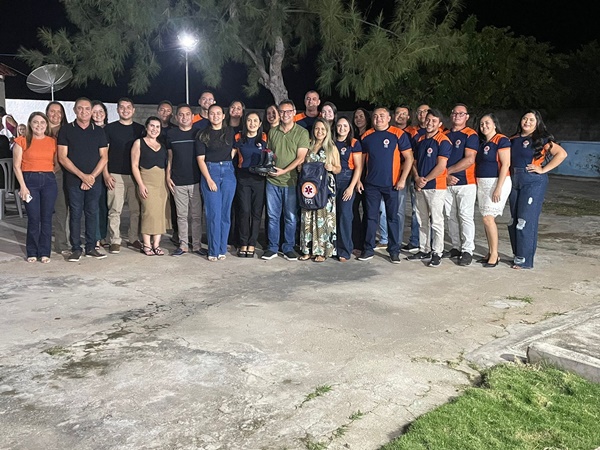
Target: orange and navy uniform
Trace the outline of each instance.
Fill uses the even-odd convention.
[[[366,172],[365,183],[380,187],[384,187],[395,186],[399,181],[401,174],[401,153],[408,152],[412,152],[412,146],[408,134],[399,128],[390,125],[386,130],[378,131],[372,128],[368,130],[362,135],[361,140],[363,152],[366,156]]]
[[[448,159],[452,150],[452,143],[442,131],[438,131],[433,137],[429,138],[424,134],[419,137],[416,145],[415,158],[417,173],[422,177],[426,177],[434,168],[437,164],[439,158],[444,158]],[[445,170],[438,177],[428,182],[422,189],[436,189],[443,190],[447,187],[446,182],[447,170]]]
[[[195,130],[201,130],[199,131],[206,129],[209,125],[210,123],[208,119],[204,118],[199,114],[195,114],[192,119],[192,128]]]
[[[234,139],[234,143],[233,147],[237,149],[238,163],[238,168],[247,170],[249,167],[257,165],[260,163],[261,156],[261,152],[266,149],[267,137],[266,133],[262,133],[262,138],[260,142],[256,142],[256,137],[247,137],[246,142],[242,142],[242,137],[241,133],[237,133]]]
[[[353,155],[356,153],[362,153],[362,148],[361,144],[358,140],[353,138],[350,146],[344,141],[336,141],[335,143],[337,147],[340,154],[340,158],[342,170],[354,170],[355,168],[354,160]]]
[[[510,151],[510,141],[505,135],[498,133],[487,142],[480,144],[476,157],[476,178],[497,178],[499,175],[499,170],[501,166],[499,156],[500,152]]]
[[[541,153],[541,156],[534,160],[535,149],[533,145],[533,139],[529,136],[523,137],[519,135],[516,135],[510,138],[511,146],[511,168],[526,168],[528,164],[533,164],[537,166],[542,166],[545,160],[551,158],[550,151],[553,144],[549,141],[544,142],[544,146]]]
[[[304,112],[295,115],[293,120],[299,125],[306,129],[310,132],[318,116],[312,117],[307,116]]]
[[[476,131],[469,127],[466,127],[457,131],[446,130],[445,133],[452,143],[452,151],[447,163],[448,168],[449,167],[456,164],[466,156],[467,152],[477,153],[479,145],[479,138]],[[475,163],[466,169],[452,174],[455,177],[459,180],[455,185],[467,185],[476,184],[475,169]]]

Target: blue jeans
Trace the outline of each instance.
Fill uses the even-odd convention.
[[[369,184],[365,184],[365,189],[367,224],[364,251],[368,255],[374,254],[375,238],[379,220],[379,212],[381,200],[384,200],[387,220],[388,236],[388,245],[387,250],[390,255],[398,254],[400,250],[398,219],[398,192],[392,186],[386,187],[380,187]]]
[[[70,173],[65,176],[65,183],[68,192],[69,208],[70,215],[69,219],[70,235],[70,239],[72,251],[81,250],[81,218],[85,214],[85,248],[86,252],[92,251],[95,247],[97,227],[99,200],[101,194],[102,180],[98,179],[89,190],[81,190],[81,180]]]
[[[267,180],[266,195],[266,202],[268,221],[268,249],[276,253],[279,249],[281,230],[281,219],[283,214],[284,224],[283,230],[284,237],[282,247],[283,254],[294,250],[295,243],[296,229],[298,218],[298,201],[297,197],[296,186],[275,186]]]
[[[96,236],[96,240],[99,241],[107,238],[108,220],[107,192],[107,188],[103,181],[101,183],[101,191],[99,199],[98,218],[97,223]]]
[[[52,219],[54,207],[58,192],[55,176],[53,172],[23,172],[23,178],[32,198],[31,202],[25,203],[25,207],[27,214],[27,226],[26,249],[27,257],[50,257],[52,237]]]
[[[538,225],[546,190],[548,183],[548,175],[527,172],[525,168],[512,168],[512,188],[509,198],[509,203],[512,220],[508,226],[509,235],[514,256],[514,264],[523,268],[533,268],[534,257],[537,247]]]
[[[337,223],[337,253],[338,257],[343,258],[350,259],[353,249],[352,231],[353,213],[353,207],[355,196],[354,191],[352,197],[346,201],[342,199],[344,192],[350,184],[354,171],[349,169],[345,169],[336,175],[336,201]]]
[[[224,161],[222,162],[206,162],[209,173],[212,179],[217,185],[217,191],[214,192],[209,189],[206,179],[202,176],[200,185],[204,200],[207,230],[208,250],[209,256],[214,256],[225,255],[227,252],[227,244],[231,222],[231,212],[232,204],[236,188],[236,178],[232,161]]]

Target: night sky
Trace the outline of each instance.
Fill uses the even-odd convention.
[[[476,15],[480,27],[490,25],[498,27],[510,27],[515,34],[533,36],[539,41],[551,43],[557,51],[567,52],[597,38],[594,14],[581,12],[583,8],[569,9],[563,1],[551,0],[508,0],[500,1],[478,0],[467,0],[462,16]],[[33,70],[23,62],[13,57],[20,45],[30,48],[38,48],[37,29],[44,26],[55,30],[69,25],[59,0],[24,0],[17,2],[2,2],[2,35],[0,39],[0,61],[24,74],[6,78],[6,98],[50,99],[50,94],[36,94],[26,87],[26,76]],[[185,102],[185,75],[182,52],[175,50],[161,54],[162,73],[154,80],[151,90],[147,94],[134,97],[134,101],[141,104],[148,103],[152,104],[166,98],[175,103]],[[226,107],[233,99],[242,99],[248,107],[262,108],[273,101],[271,95],[264,89],[259,96],[247,99],[241,90],[246,78],[245,67],[232,63],[227,69],[227,76],[220,89],[215,89],[217,101]],[[115,102],[120,96],[127,96],[127,78],[122,78],[116,88],[108,88],[91,81],[87,87],[74,88],[68,87],[54,94],[57,100],[72,100],[82,95],[108,102]],[[306,90],[314,88],[316,70],[308,64],[301,74],[290,69],[284,75],[291,98],[300,103]],[[199,74],[190,69],[190,102],[194,103],[205,86]],[[340,110],[354,109],[356,105],[352,99],[342,99],[331,96]],[[6,19],[10,17],[16,18],[7,24]]]

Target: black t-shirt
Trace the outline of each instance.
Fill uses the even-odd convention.
[[[198,131],[194,129],[183,131],[179,127],[168,130],[167,135],[167,148],[172,152],[171,175],[172,181],[178,186],[192,185],[200,182],[200,172],[196,158],[195,147],[195,138]]]
[[[142,137],[140,140],[140,155],[139,166],[145,169],[150,169],[156,166],[162,169],[165,169],[167,161],[167,151],[165,146],[161,143],[160,149],[158,151],[154,151],[145,141]]]
[[[131,166],[131,148],[134,142],[141,137],[144,130],[144,126],[138,123],[134,122],[130,125],[125,125],[118,121],[107,124],[104,129],[109,146],[108,157],[108,169],[109,173],[128,175],[132,175]]]
[[[208,134],[209,138],[207,144],[206,144],[200,140],[200,133],[195,143],[196,145],[196,155],[199,156],[205,155],[205,162],[215,162],[232,161],[231,153],[234,142],[234,130],[230,127],[225,127],[223,130],[217,130],[209,129]]]
[[[99,148],[107,147],[108,143],[103,128],[90,123],[85,129],[81,128],[77,121],[73,122],[61,127],[58,135],[57,142],[58,146],[68,146],[68,151],[67,156],[76,167],[85,174],[91,174],[100,160]],[[66,170],[67,175],[73,175]]]

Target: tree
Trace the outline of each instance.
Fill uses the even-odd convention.
[[[130,76],[129,89],[132,94],[145,93],[160,70],[157,54],[163,48],[173,48],[176,35],[184,31],[198,35],[203,48],[190,55],[192,66],[201,71],[208,85],[218,86],[224,63],[231,61],[243,63],[248,67],[247,95],[255,95],[262,86],[269,90],[277,102],[288,96],[282,70],[286,66],[298,63],[311,47],[320,44],[322,48],[318,61],[321,72],[318,85],[328,92],[334,84],[344,96],[355,92],[358,99],[368,99],[384,89],[394,77],[424,62],[448,59],[457,36],[450,30],[459,0],[451,0],[447,10],[440,10],[441,0],[398,0],[395,15],[387,22],[381,12],[373,22],[353,1],[330,0],[147,0],[142,4],[128,0],[62,0],[70,21],[78,28],[74,33],[41,29],[38,35],[48,54],[33,50],[21,49],[20,54],[32,67],[48,63],[60,63],[70,66],[74,74],[74,85],[84,85],[88,80],[97,79],[106,85],[116,85],[116,77],[128,72]],[[372,58],[378,51],[386,63],[378,69]],[[430,37],[437,38],[432,45]]]
[[[465,54],[463,47],[464,39],[455,27],[458,13],[462,7],[461,0],[407,0],[397,1],[385,10],[371,12],[370,17],[364,14],[353,0],[348,4],[338,0],[323,0],[320,12],[320,33],[322,37],[322,51],[319,56],[320,76],[318,80],[320,88],[327,92],[334,86],[341,95],[350,96],[352,92],[357,100],[366,100],[374,103],[385,98],[390,89],[403,90],[402,79],[416,73],[417,69],[433,64],[443,64],[458,63],[464,60]]]
[[[565,64],[563,55],[553,54],[549,44],[537,42],[533,37],[516,36],[507,28],[484,27],[480,32],[476,31],[476,18],[470,17],[461,28],[465,58],[455,63],[436,63],[419,65],[418,70],[408,73],[377,99],[381,102],[388,98],[399,99],[406,103],[425,102],[448,111],[456,102],[463,102],[479,110],[537,108],[551,110],[561,103],[567,93],[559,79]]]
[[[600,45],[599,41],[595,40],[583,46],[572,54],[568,55],[566,59],[569,70],[563,70],[559,77],[562,85],[566,86],[569,92],[568,100],[569,106],[578,108],[582,107],[597,108],[600,101],[600,93],[597,88],[600,83],[600,67],[598,63],[600,60]],[[584,85],[588,89],[581,89]]]

